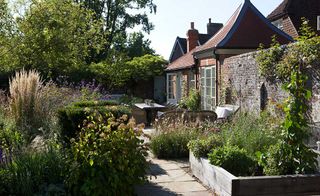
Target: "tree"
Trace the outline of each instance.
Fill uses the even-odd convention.
[[[93,10],[97,19],[101,19],[103,21],[103,25],[100,29],[105,37],[103,42],[104,46],[102,51],[93,58],[97,59],[104,60],[111,54],[110,49],[117,49],[116,45],[127,39],[127,29],[133,29],[136,25],[141,25],[143,31],[149,33],[153,28],[153,24],[149,20],[146,11],[147,9],[151,13],[156,13],[156,6],[153,2],[153,0],[94,0],[96,1],[88,0],[74,0],[79,3],[85,7]]]
[[[299,36],[296,43],[288,45],[285,49],[276,42],[270,50],[262,51],[258,54],[258,61],[260,65],[261,74],[268,79],[275,79],[279,80],[284,84],[283,87],[289,94],[288,98],[285,102],[285,106],[284,111],[286,115],[283,124],[282,137],[279,145],[274,147],[267,163],[267,174],[293,174],[297,173],[302,174],[314,172],[316,165],[316,154],[303,143],[307,140],[310,134],[308,125],[309,121],[308,115],[309,109],[309,103],[311,96],[311,92],[307,86],[308,76],[318,72],[313,71],[319,69],[320,49],[320,37],[315,34],[308,25],[308,21],[304,20],[300,32],[301,36]]]
[[[140,32],[136,33],[135,31],[134,33],[130,34],[129,38],[128,38],[126,46],[127,54],[130,58],[139,57],[148,54],[154,55],[155,53],[155,52],[150,46],[151,41],[147,39],[147,40],[144,39],[144,35]]]
[[[13,62],[13,58],[12,51],[15,47],[14,41],[12,40],[16,39],[17,33],[15,26],[15,22],[11,14],[6,1],[4,0],[0,0],[0,72],[7,72],[18,62]]]
[[[67,75],[74,79],[83,78],[89,73],[88,66],[88,62],[90,47],[99,51],[101,47],[101,41],[102,37],[99,31],[101,24],[99,20],[95,20],[92,12],[85,9],[70,0],[55,0],[39,1],[35,0],[22,18],[18,19],[18,27],[20,35],[20,40],[16,43],[17,47],[15,51],[17,57],[19,61],[19,66],[29,69],[36,69],[47,77],[55,78],[61,75]]]
[[[99,81],[106,84],[110,87],[115,88],[124,87],[130,90],[138,81],[151,79],[152,77],[163,74],[164,66],[167,62],[161,57],[153,55],[148,54],[140,57],[135,57],[131,60],[126,59],[122,61],[120,60],[115,62],[111,64],[105,63],[92,64],[91,69],[98,75]]]

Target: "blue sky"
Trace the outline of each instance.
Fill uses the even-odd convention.
[[[186,33],[190,26],[190,22],[195,22],[195,28],[199,30],[200,33],[206,33],[206,25],[209,18],[212,18],[212,22],[225,23],[240,4],[244,2],[244,0],[154,0],[154,2],[157,6],[157,11],[156,15],[150,15],[150,19],[155,26],[155,28],[148,37],[151,41],[151,46],[155,49],[157,53],[161,55],[166,59],[169,57],[175,40],[177,36],[186,37]],[[283,0],[251,0],[251,1],[263,15],[267,15],[279,5]]]

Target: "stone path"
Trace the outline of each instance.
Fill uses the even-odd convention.
[[[187,172],[189,168],[188,160],[162,160],[154,158],[151,153],[149,156],[150,165],[150,169],[148,175],[149,183],[142,185],[136,187],[135,191],[138,196],[171,196],[175,195],[198,196],[208,196],[212,195],[209,191]]]

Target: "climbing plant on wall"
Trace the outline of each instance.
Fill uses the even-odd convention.
[[[308,87],[307,83],[309,76],[316,75],[314,70],[318,70],[320,55],[320,37],[316,35],[308,25],[308,21],[304,19],[300,31],[300,35],[296,40],[296,42],[287,46],[282,46],[274,40],[271,48],[267,50],[260,50],[257,56],[257,60],[260,66],[260,74],[268,80],[274,80],[282,82],[284,90],[288,92],[289,96],[284,104],[285,119],[282,125],[282,138],[277,149],[269,155],[269,161],[266,162],[266,173],[274,175],[279,174],[293,174],[297,173],[301,174],[314,172],[316,165],[316,154],[303,143],[307,140],[310,134],[308,124],[309,102],[311,98],[311,92]],[[269,169],[271,168],[278,168],[276,169]]]

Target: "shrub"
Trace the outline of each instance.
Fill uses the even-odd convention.
[[[65,162],[62,155],[56,150],[52,149],[45,152],[23,152],[19,156],[15,156],[12,162],[0,167],[0,195],[48,195],[49,193],[52,195],[65,195],[63,183],[66,172],[66,167]]]
[[[245,113],[241,113],[240,115],[235,118],[229,123],[227,123],[221,127],[223,139],[224,143],[229,143],[230,145],[237,146],[241,148],[245,149],[249,156],[254,157],[257,151],[264,152],[268,150],[269,146],[275,144],[280,136],[281,132],[279,129],[279,123],[280,125],[279,119],[276,119],[265,113],[261,114],[261,116],[256,116],[249,114]]]
[[[73,105],[60,109],[58,112],[58,120],[61,127],[61,134],[63,139],[66,139],[66,141],[69,141],[69,139],[75,137],[77,132],[78,133],[79,133],[82,127],[83,122],[87,117],[89,115],[93,113],[93,112],[97,112],[101,114],[110,113],[112,113],[116,118],[120,117],[125,114],[129,116],[131,116],[131,112],[129,108],[124,106],[119,106],[121,105],[116,106],[108,105],[104,106],[84,107],[71,106]],[[80,105],[86,105],[82,102],[80,102]],[[73,104],[77,106],[77,103]]]
[[[291,161],[291,157],[294,156],[292,152],[284,152],[285,149],[281,147],[281,143],[277,143],[277,144],[270,146],[265,158],[262,162],[263,170],[266,175],[282,175],[295,174],[296,172],[296,164],[298,163],[295,163]],[[313,162],[310,160],[302,160],[299,164],[304,165],[304,173],[307,174],[313,174],[315,171],[315,166],[313,165],[308,164]],[[311,160],[312,158],[312,150],[307,148],[306,146],[305,152],[310,154]],[[290,157],[288,157],[288,153]]]
[[[195,90],[191,90],[189,93],[189,96],[184,97],[179,104],[179,105],[181,108],[185,108],[191,111],[195,111],[200,110],[201,101],[201,97],[199,92]]]
[[[147,154],[145,149],[142,145],[143,141],[138,138],[141,134],[141,130],[134,130],[135,123],[126,116],[116,119],[108,114],[106,119],[100,114],[97,113],[88,117],[78,137],[72,141],[72,157],[70,175],[68,179],[68,184],[72,195],[101,195],[132,195],[134,185],[145,180],[145,172],[147,167],[147,163],[145,157]]]
[[[125,95],[121,97],[120,96],[119,101],[120,103],[125,104],[131,106],[132,106],[137,103],[142,103],[145,101],[141,98],[127,95]]]
[[[195,140],[191,140],[188,144],[188,147],[193,153],[196,158],[205,157],[207,157],[209,152],[213,149],[222,145],[222,141],[220,135],[218,134],[211,134],[209,137],[205,138],[199,138]]]
[[[116,101],[112,100],[104,100],[98,101],[90,100],[88,101],[81,101],[73,103],[73,106],[78,107],[89,107],[106,106],[112,106],[119,105]]]
[[[210,163],[214,165],[219,166],[225,169],[231,173],[236,176],[246,176],[251,175],[254,173],[256,164],[254,160],[248,156],[246,151],[236,146],[232,146],[226,145],[212,150],[212,151],[209,155],[208,153]]]
[[[156,135],[152,137],[150,147],[154,155],[159,158],[181,158],[188,157],[189,155],[189,151],[187,146],[189,141],[196,138],[197,136],[196,130],[190,129],[183,129],[174,131],[167,132],[163,132],[158,135]]]

